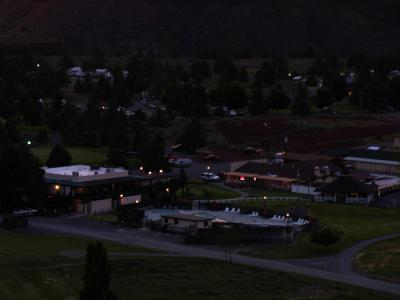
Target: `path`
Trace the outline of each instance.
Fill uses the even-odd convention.
[[[201,257],[220,260],[226,260],[225,253],[221,251],[213,250],[181,244],[171,241],[166,238],[155,238],[147,233],[128,229],[121,231],[111,225],[91,223],[83,220],[58,218],[56,219],[48,219],[36,217],[30,220],[30,227],[35,230],[46,232],[69,234],[89,237],[95,239],[107,240],[117,242],[162,250],[188,256],[197,257]],[[298,274],[328,280],[334,281],[394,294],[400,296],[400,285],[398,284],[363,277],[357,274],[340,273],[314,268],[292,263],[275,260],[255,258],[236,254],[232,254],[232,261],[235,263],[266,269]]]
[[[356,255],[364,248],[374,243],[393,238],[400,237],[400,233],[391,234],[359,242],[348,248],[339,254],[321,257],[316,258],[287,260],[286,262],[292,263],[298,265],[311,267],[342,274],[356,275],[360,276],[353,268],[353,262]]]

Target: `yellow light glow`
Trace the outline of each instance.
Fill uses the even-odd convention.
[[[120,198],[123,198],[124,196],[124,194],[120,194]]]
[[[56,191],[60,190],[60,186],[59,185],[55,185],[55,190],[58,190]]]

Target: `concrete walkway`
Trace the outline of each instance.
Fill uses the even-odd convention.
[[[67,220],[62,218],[50,219],[35,217],[30,220],[30,227],[35,230],[43,232],[49,232],[83,236],[94,239],[107,240],[126,244],[158,249],[164,251],[192,257],[200,257],[221,260],[226,260],[226,256],[224,252],[220,251],[191,246],[177,243],[164,237],[156,238],[146,232],[142,232],[132,229],[126,229],[122,231],[118,228],[106,224],[92,223],[82,220],[71,219]],[[292,273],[334,281],[370,289],[394,294],[400,296],[400,284],[393,283],[367,278],[354,273],[342,273],[315,268],[293,263],[267,259],[254,258],[236,254],[232,254],[232,261],[235,263],[267,269]],[[356,250],[355,247],[349,254]]]

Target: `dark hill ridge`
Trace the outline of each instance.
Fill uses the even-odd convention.
[[[362,48],[371,51],[400,47],[400,1],[396,0],[0,0],[0,44],[10,46],[32,45],[61,48],[76,52],[88,52],[100,48],[109,52],[124,52],[144,47],[165,52],[177,50],[188,54],[206,50],[223,50],[233,53],[248,50],[254,53],[275,52],[300,52],[310,48],[346,51]]]

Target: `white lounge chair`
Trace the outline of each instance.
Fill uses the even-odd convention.
[[[224,211],[225,212],[229,212],[229,207],[226,207]]]
[[[236,211],[237,214],[240,214],[240,209],[239,207]]]
[[[257,211],[258,212],[254,212],[254,216],[258,217],[259,216],[259,212]]]
[[[231,208],[231,211],[229,212],[235,213],[235,208]]]

